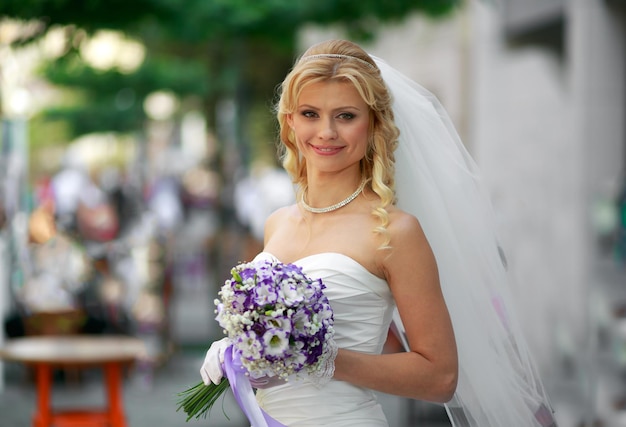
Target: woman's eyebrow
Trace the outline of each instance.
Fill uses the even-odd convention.
[[[354,110],[361,111],[359,110],[361,109],[356,106],[352,105],[348,105],[344,106],[341,106],[333,108],[332,111],[336,111],[349,109]],[[302,104],[297,107],[298,109],[307,108],[317,110],[320,108],[307,104]]]

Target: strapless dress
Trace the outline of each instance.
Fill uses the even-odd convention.
[[[395,304],[387,282],[371,273],[355,260],[341,253],[319,253],[295,261],[309,277],[322,279],[326,286],[325,293],[333,309],[334,315],[335,340],[339,348],[370,354],[380,354],[385,343]],[[257,391],[256,398],[261,408],[275,419],[289,427],[317,427],[322,426],[345,427],[387,427],[388,423],[373,391],[334,379],[322,386],[305,379],[287,382],[283,385]],[[273,255],[263,251],[256,259],[266,258],[276,259]]]

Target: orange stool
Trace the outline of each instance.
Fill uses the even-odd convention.
[[[9,340],[0,351],[0,357],[10,361],[20,362],[32,366],[35,370],[37,389],[37,403],[33,420],[33,427],[74,427],[93,426],[126,427],[122,393],[122,381],[123,369],[145,353],[143,342],[137,338],[120,336],[75,335],[73,336],[35,336]],[[102,409],[69,409],[62,411],[54,411],[51,404],[52,370],[56,368],[93,368],[98,367],[103,368],[108,406]]]

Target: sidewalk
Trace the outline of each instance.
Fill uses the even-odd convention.
[[[208,419],[193,419],[188,422],[184,413],[176,411],[176,393],[201,380],[198,371],[204,356],[204,351],[197,349],[185,349],[177,351],[170,360],[155,373],[151,381],[144,377],[137,371],[132,371],[124,384],[124,401],[127,417],[128,427],[187,427],[200,426],[223,427],[245,427],[249,426],[230,394],[224,399],[224,404],[215,407]],[[35,388],[24,366],[9,362],[6,366],[6,387],[4,392],[0,393],[0,427],[30,427],[36,397]],[[54,385],[52,398],[55,409],[72,405],[96,407],[105,403],[99,371],[86,371],[82,381],[75,384],[57,380]],[[381,394],[380,398],[390,423],[390,427],[407,427],[414,424],[408,422],[408,404],[406,400]],[[430,424],[415,421],[421,427],[447,427],[450,423]]]
[[[172,427],[201,425],[241,427],[245,424],[233,402],[229,398],[224,401],[224,411],[230,416],[231,421],[226,420],[220,407],[215,410],[210,420],[193,420],[187,423],[183,412],[176,412],[176,393],[200,380],[197,370],[201,363],[200,354],[184,351],[176,354],[149,379],[136,370],[130,372],[124,383],[124,401],[129,427],[165,426]],[[0,394],[0,427],[23,427],[30,426],[36,397],[35,389],[28,372],[23,366],[10,362],[6,367],[6,387],[4,392]],[[87,407],[97,407],[105,404],[105,399],[100,370],[87,370],[78,383],[56,379],[52,394],[52,401],[55,408],[73,406],[78,408]]]

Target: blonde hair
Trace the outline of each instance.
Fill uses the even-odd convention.
[[[389,236],[386,228],[389,222],[388,206],[395,204],[395,163],[394,152],[397,146],[399,132],[395,124],[392,108],[392,100],[375,62],[362,48],[351,42],[343,40],[330,40],[310,47],[300,58],[282,83],[277,108],[277,116],[280,127],[280,154],[283,166],[299,189],[298,197],[307,189],[307,167],[305,159],[299,154],[293,132],[287,122],[288,115],[295,113],[299,96],[304,88],[309,84],[335,80],[351,82],[370,109],[370,123],[367,153],[361,161],[361,176],[368,181],[368,187],[380,197],[380,205],[373,210],[372,214],[379,218],[382,223],[373,230],[384,236],[384,242],[380,247],[388,247]]]

